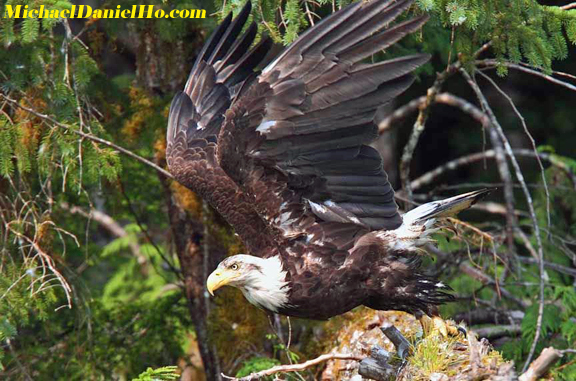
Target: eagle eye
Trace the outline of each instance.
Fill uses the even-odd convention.
[[[235,271],[236,270],[238,270],[238,266],[239,268],[238,264],[235,263],[231,265],[230,268],[231,269]]]

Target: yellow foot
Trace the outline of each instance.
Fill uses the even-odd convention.
[[[424,336],[435,335],[440,335],[445,338],[449,336],[457,336],[461,334],[465,337],[466,335],[466,331],[462,327],[458,326],[453,322],[444,320],[438,316],[430,317],[426,315],[422,315],[419,319],[423,329]]]

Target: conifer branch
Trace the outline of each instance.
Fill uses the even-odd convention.
[[[0,93],[0,97],[12,105],[30,113],[39,118],[49,122],[58,127],[100,144],[107,146],[123,154],[151,167],[166,177],[172,179],[174,178],[172,174],[157,165],[151,161],[123,147],[104,139],[82,131],[75,129],[70,126],[59,122],[50,116],[39,112],[28,107],[22,105],[17,101],[5,95]]]

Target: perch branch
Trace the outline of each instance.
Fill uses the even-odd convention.
[[[541,376],[545,374],[555,362],[563,356],[562,352],[552,347],[548,347],[543,350],[538,358],[532,362],[527,370],[519,377],[519,381],[534,381],[538,380]]]
[[[5,95],[0,93],[0,97],[12,105],[30,113],[43,120],[47,121],[60,128],[78,135],[82,137],[109,147],[123,154],[151,167],[168,178],[174,179],[171,173],[160,167],[151,161],[123,147],[117,145],[109,141],[85,132],[73,128],[56,120],[48,115],[39,112],[35,110],[22,105],[15,100]]]
[[[576,2],[572,3],[570,3],[560,7],[561,9],[566,10],[575,9],[576,7]]]
[[[350,354],[325,354],[313,359],[299,364],[275,366],[269,369],[253,373],[247,376],[239,378],[227,376],[222,373],[222,377],[229,380],[240,381],[250,381],[259,379],[268,376],[279,373],[292,372],[296,372],[304,370],[330,360],[347,360],[360,361],[364,358]]]

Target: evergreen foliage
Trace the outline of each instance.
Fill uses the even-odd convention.
[[[188,197],[189,213],[205,218],[200,202],[161,183],[155,171],[80,133],[100,137],[162,164],[166,120],[172,93],[181,86],[204,39],[219,20],[214,16],[204,20],[166,19],[97,20],[7,19],[0,18],[0,292],[0,378],[24,378],[20,363],[32,378],[170,380],[179,377],[173,364],[192,363],[196,339],[175,258],[166,205],[168,200]],[[540,4],[535,0],[417,0],[407,17],[428,13],[432,18],[422,31],[374,59],[426,50],[436,58],[420,74],[420,81],[400,104],[422,94],[449,61],[460,59],[474,72],[474,53],[486,42],[492,42],[489,54],[499,62],[498,74],[507,74],[506,62],[529,64],[548,74],[565,60],[573,65],[576,40],[576,11]],[[545,170],[551,197],[551,226],[548,222],[545,194],[537,170],[527,164],[539,224],[544,231],[545,261],[574,270],[575,264],[576,215],[574,137],[575,111],[566,93],[560,93],[546,111],[540,101],[525,110],[526,120],[553,165]],[[301,344],[298,351],[262,333],[268,327],[264,315],[248,306],[224,313],[236,300],[210,307],[215,345],[240,342],[253,352],[243,362],[220,353],[224,370],[239,377],[287,361],[319,354],[302,348],[325,348],[313,343],[314,325],[301,323]],[[462,230],[448,242],[442,238],[439,249],[458,255],[458,261],[468,260],[494,279],[510,270],[509,283],[503,285],[517,298],[528,304],[521,326],[521,336],[498,347],[505,357],[523,365],[537,330],[539,273],[536,263],[512,263],[510,269],[494,258],[505,258],[509,248],[503,243],[487,251],[469,230]],[[301,31],[350,0],[257,0],[252,15],[260,30],[284,46],[295,40]],[[550,345],[560,349],[576,348],[576,292],[573,276],[547,267],[544,312],[537,352]],[[503,311],[519,307],[491,288],[447,265],[439,270],[457,294],[489,301]],[[471,124],[446,113],[441,132],[451,131],[451,139],[441,139],[448,153],[463,154],[481,147],[479,134],[473,137],[466,128],[449,128]],[[245,1],[155,0],[148,2],[166,10],[202,8],[223,18],[228,11],[238,11]],[[89,216],[71,213],[73,206],[105,213],[128,233],[119,238]],[[68,10],[73,3],[66,0],[0,0],[1,15],[8,3]],[[560,380],[576,380],[576,355],[567,353],[552,373]],[[237,253],[241,250],[232,233],[215,225],[208,226]],[[472,309],[469,300],[444,307],[446,316]],[[496,170],[473,173],[479,181],[498,182]],[[501,113],[506,130],[521,136],[515,119]],[[477,226],[491,234],[504,222],[480,220]],[[519,256],[532,258],[522,241],[514,242]],[[237,329],[230,319],[242,313],[244,329]],[[519,225],[530,235],[530,221],[522,214]],[[451,159],[432,143],[431,147],[442,162]],[[462,84],[454,83],[454,93],[469,94]],[[118,0],[113,5],[131,6],[134,0]],[[143,259],[133,256],[133,244],[138,246]],[[420,158],[419,168],[430,168],[426,158]],[[548,86],[533,91],[555,91]],[[199,243],[206,231],[198,231]]]

